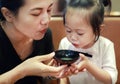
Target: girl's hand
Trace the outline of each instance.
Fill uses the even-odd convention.
[[[65,77],[70,76],[74,74],[79,74],[77,73],[82,72],[86,70],[86,66],[88,62],[89,61],[87,57],[86,57],[82,54],[80,54],[80,58],[74,63],[70,66],[65,69],[62,73],[61,77]]]
[[[80,54],[80,58],[79,61],[71,65],[77,69],[76,72],[84,71],[87,67],[87,65],[89,62],[88,58],[82,54]]]

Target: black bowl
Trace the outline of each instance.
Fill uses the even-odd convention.
[[[93,56],[87,53],[80,52],[71,50],[57,50],[56,52],[55,50],[55,54],[54,58],[58,63],[62,64],[66,64],[70,65],[76,61],[76,59],[77,61],[80,56],[78,55],[81,53],[88,57],[92,57]]]

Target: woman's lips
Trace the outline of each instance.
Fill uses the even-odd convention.
[[[40,33],[45,34],[47,30],[48,29],[43,29],[45,30],[41,30]]]

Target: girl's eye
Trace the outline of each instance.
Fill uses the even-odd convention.
[[[81,36],[85,33],[76,33]]]
[[[65,25],[65,29],[67,33],[71,33],[72,31],[69,27]]]
[[[66,32],[71,33],[73,31],[70,30],[66,30]]]

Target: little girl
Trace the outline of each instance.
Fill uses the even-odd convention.
[[[88,53],[92,55],[92,58],[89,58],[82,54],[80,54],[80,62],[76,64],[75,63],[71,66],[70,67],[72,73],[78,73],[71,76],[69,76],[70,84],[115,84],[117,79],[116,58],[115,60],[114,43],[102,36],[100,36],[100,27],[103,22],[104,16],[104,5],[99,0],[71,0],[66,9],[64,17],[64,22],[66,34],[66,37],[63,38],[60,43],[59,48],[60,49],[68,49],[83,52]],[[65,78],[60,80],[64,83],[67,84],[68,82]],[[65,82],[66,80],[66,83]]]

